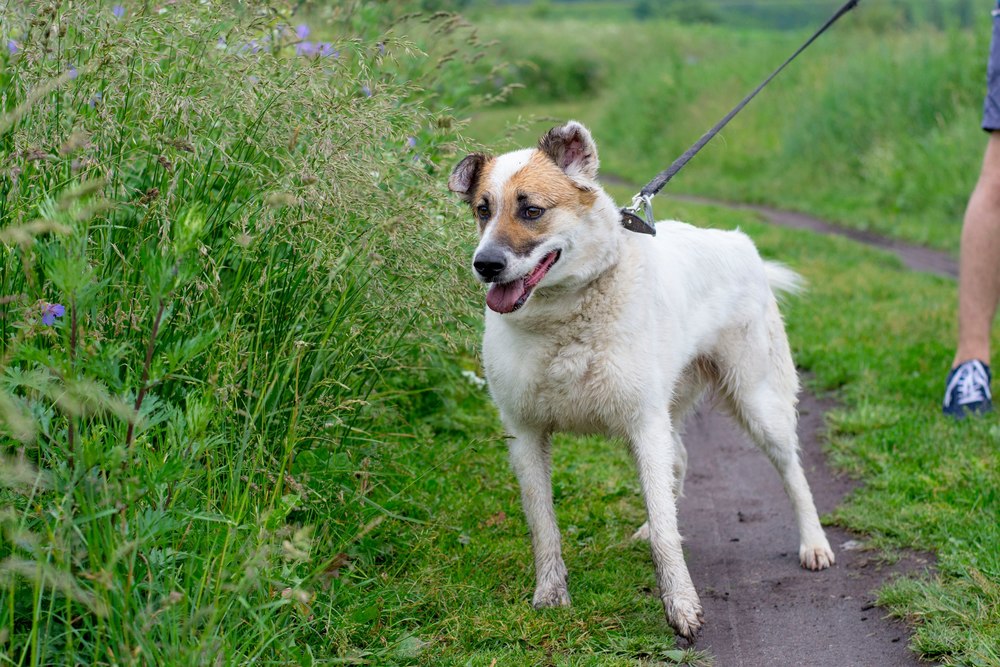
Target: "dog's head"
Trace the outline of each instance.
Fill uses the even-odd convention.
[[[487,294],[487,306],[497,313],[509,313],[523,307],[536,287],[555,285],[579,275],[581,260],[602,243],[601,235],[614,228],[613,204],[597,183],[598,161],[597,148],[588,130],[575,120],[549,131],[540,140],[537,148],[525,149],[494,157],[476,153],[467,156],[455,167],[449,179],[449,188],[470,204],[479,228],[480,240],[473,257],[473,272],[481,282],[491,284]],[[611,211],[611,227],[606,223]]]

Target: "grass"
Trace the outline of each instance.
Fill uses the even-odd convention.
[[[670,183],[670,190],[728,200],[771,204],[824,216],[844,225],[956,252],[962,215],[982,158],[986,138],[979,128],[989,30],[985,12],[970,31],[919,28],[877,31],[864,23],[864,6],[820,39],[760,95]],[[523,109],[542,112],[546,104],[563,104],[586,119],[601,144],[616,147],[604,157],[604,170],[634,182],[644,183],[674,160],[802,43],[808,34],[656,22],[597,22],[568,18],[548,21],[510,20],[501,15],[483,21],[492,36],[512,45],[506,53],[524,60],[594,62],[592,81],[573,94],[550,99],[539,85],[518,92],[516,108],[486,110],[474,120],[473,135],[492,147],[500,137],[503,115],[513,119]],[[525,43],[517,38],[524,31],[560,35],[560,39]]]
[[[766,256],[787,261],[809,279],[810,290],[785,308],[794,353],[814,392],[837,397],[842,407],[829,415],[829,452],[837,466],[866,483],[829,520],[869,535],[882,548],[919,548],[937,553],[939,575],[923,580],[901,580],[881,592],[880,603],[917,627],[912,648],[925,657],[946,664],[994,665],[999,641],[1000,537],[997,533],[1000,433],[994,419],[955,423],[938,413],[943,370],[950,360],[955,285],[941,278],[907,272],[895,258],[844,240],[769,227],[747,212],[671,202],[671,215],[707,226],[743,229],[753,237]],[[360,645],[376,645],[381,636],[419,651],[413,662],[424,664],[569,664],[704,663],[708,658],[675,649],[657,601],[647,593],[654,583],[647,550],[628,541],[643,512],[633,468],[621,445],[598,438],[559,437],[555,447],[554,482],[557,512],[563,530],[573,608],[533,612],[530,543],[496,417],[485,395],[470,385],[450,388],[460,398],[448,418],[467,421],[434,428],[421,455],[411,463],[416,480],[409,492],[429,524],[381,523],[375,536],[408,546],[377,569],[352,573],[357,587],[344,589],[345,618],[378,606],[378,624],[353,639]]]
[[[4,48],[0,54],[0,144],[5,157],[0,185],[1,409],[3,428],[0,468],[0,665],[309,661],[330,651],[326,637],[337,613],[335,598],[318,592],[347,564],[379,559],[383,543],[358,543],[372,522],[408,511],[388,491],[406,483],[395,453],[415,437],[407,422],[436,406],[423,387],[458,371],[444,364],[445,354],[464,333],[443,331],[463,293],[448,266],[410,259],[449,245],[439,223],[450,210],[433,192],[435,161],[457,138],[435,87],[446,88],[440,61],[393,34],[384,16],[357,3],[312,17],[327,30],[327,51],[301,56],[292,13],[237,9],[225,3],[182,3],[157,12],[136,7],[117,12],[109,3],[3,5]],[[469,35],[440,18],[435,25],[441,46]]]
[[[675,0],[669,3],[653,0],[515,0],[511,2],[459,2],[473,18],[504,16],[530,17],[549,20],[566,18],[617,23],[669,17],[690,23],[700,22],[715,23],[737,28],[751,27],[784,30],[801,29],[818,26],[844,3],[837,0],[817,0],[810,2],[791,2],[785,0]],[[940,28],[961,26],[968,27],[973,23],[976,12],[974,0],[867,0],[864,6],[864,23],[875,26],[898,27],[927,24]]]
[[[642,521],[636,481],[625,450],[599,440],[585,441],[562,439],[557,443],[555,491],[565,535],[566,558],[573,569],[573,609],[539,613],[531,609],[530,543],[520,511],[516,482],[507,468],[505,445],[482,392],[469,394],[462,408],[478,416],[479,425],[448,433],[437,432],[424,457],[411,460],[418,482],[409,492],[426,511],[428,525],[382,524],[375,539],[391,534],[400,545],[400,553],[372,571],[351,573],[353,585],[343,595],[345,645],[370,646],[385,640],[398,661],[403,650],[413,650],[414,663],[447,665],[588,664],[629,665],[640,659],[671,663],[696,661],[696,655],[678,650],[665,625],[659,600],[649,592],[654,584],[646,548],[629,543],[626,536]],[[371,613],[370,626],[349,622]]]
[[[532,664],[601,665],[703,663],[704,656],[677,649],[654,596],[647,550],[625,540],[643,514],[630,462],[620,446],[597,439],[559,438],[554,485],[575,607],[538,613],[531,609],[530,547],[499,425],[484,391],[462,376],[479,370],[475,352],[481,301],[464,269],[474,232],[442,183],[468,141],[460,136],[464,115],[500,95],[531,63],[487,46],[490,32],[513,35],[517,25],[499,20],[487,31],[448,15],[401,20],[408,6],[360,2],[312,8],[310,41],[328,41],[337,55],[297,57],[291,8],[256,14],[227,4],[175,3],[159,14],[131,7],[117,17],[110,2],[0,6],[0,170],[0,536],[0,664]],[[936,414],[953,335],[953,284],[906,272],[888,257],[843,241],[765,227],[753,215],[666,201],[658,210],[702,224],[746,229],[765,251],[803,271],[814,288],[787,309],[797,361],[844,405],[830,417],[832,457],[867,485],[831,518],[872,534],[879,544],[935,550],[941,574],[925,581],[902,581],[882,593],[883,603],[918,626],[914,648],[947,664],[995,664],[998,651],[998,467],[995,420],[952,424]],[[521,88],[514,104],[477,117],[476,137],[502,131],[515,116],[577,116],[596,126],[608,168],[633,180],[728,102],[689,94],[705,85],[723,92],[757,77],[725,64],[763,65],[798,37],[652,23],[624,42],[622,26],[556,22],[566,42],[552,57],[581,51],[567,70],[591,73],[576,89],[551,85],[542,99]],[[729,158],[701,156],[685,177],[717,194],[754,192],[787,203],[764,185],[779,178],[748,161],[756,151],[774,157],[773,106],[748,122],[759,131],[728,134]],[[814,168],[787,174],[802,207],[820,203],[846,216],[879,210],[877,199],[838,199],[838,192],[880,172],[835,171],[830,161],[873,137],[844,122],[844,146],[818,151]],[[829,47],[788,83],[807,87],[834,80],[823,100],[861,99],[887,75],[837,64]],[[955,72],[918,58],[923,47],[953,49],[958,69],[975,59],[971,38],[918,32],[876,47],[854,34],[852,45],[922,62],[932,87]],[[956,147],[938,166],[959,181],[976,135],[920,106],[926,149]],[[671,107],[649,86],[649,105],[611,105],[651,75],[686,102]],[[889,135],[882,153],[920,179],[919,154]],[[668,48],[667,67],[647,59],[624,71],[611,55],[623,45],[628,56]],[[953,182],[927,179],[919,203],[960,190]],[[928,206],[924,223],[901,222],[899,234],[913,236],[947,211]],[[957,108],[969,100],[962,74],[948,90]],[[827,131],[823,104],[810,116]],[[647,122],[644,108],[665,110]]]

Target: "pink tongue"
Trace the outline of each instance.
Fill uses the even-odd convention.
[[[508,313],[513,311],[517,302],[526,292],[525,281],[523,278],[507,283],[493,283],[490,287],[487,293],[486,299],[488,307],[492,310],[499,313]]]

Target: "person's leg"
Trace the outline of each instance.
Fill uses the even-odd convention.
[[[965,215],[961,239],[959,290],[958,345],[952,367],[976,358],[986,364],[990,363],[990,333],[1000,294],[1000,132],[992,132],[989,139],[979,180],[970,198]]]
[[[1000,297],[1000,0],[997,0],[997,8],[992,11],[992,31],[987,71],[987,88],[983,107],[982,128],[990,134],[979,178],[967,205],[961,238],[959,269],[958,343],[951,371],[947,378],[942,408],[944,413],[959,419],[970,413],[989,412],[992,408],[990,361],[990,340],[992,324]]]
[[[958,343],[951,371],[947,377],[943,405],[944,413],[960,419],[971,413],[989,412],[992,408],[990,361],[990,341],[992,325],[1000,297],[1000,132],[993,131],[990,135],[979,179],[967,206],[962,229],[959,269]]]

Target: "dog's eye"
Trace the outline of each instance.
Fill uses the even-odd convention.
[[[545,211],[545,209],[539,207],[533,206],[529,206],[524,209],[522,213],[523,217],[527,219],[532,220],[539,218]]]
[[[488,205],[484,204],[481,204],[476,207],[476,214],[479,219],[485,221],[490,217],[490,210]]]

